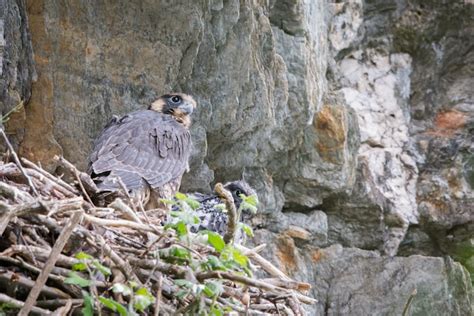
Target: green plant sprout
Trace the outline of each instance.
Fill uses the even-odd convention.
[[[233,242],[226,243],[221,235],[212,231],[200,231],[196,233],[191,233],[191,226],[199,224],[200,220],[195,211],[200,207],[200,203],[194,199],[182,193],[177,193],[174,200],[162,200],[165,204],[177,206],[170,213],[170,222],[165,225],[165,229],[174,231],[177,242],[172,243],[169,247],[160,249],[154,253],[156,259],[168,263],[180,266],[191,271],[193,275],[213,271],[220,271],[243,275],[252,276],[249,258],[234,246]],[[131,316],[150,313],[149,309],[155,302],[156,298],[146,286],[139,286],[136,282],[116,283],[100,294],[97,287],[98,280],[109,280],[112,271],[99,260],[91,255],[80,251],[74,257],[80,261],[73,265],[73,270],[64,282],[81,287],[84,300],[82,312],[84,316],[101,315],[103,308],[123,316]],[[221,316],[232,309],[228,306],[223,306],[217,302],[224,289],[223,281],[210,279],[199,281],[195,278],[187,278],[186,276],[172,280],[176,289],[175,298],[185,306],[180,312],[184,314]],[[257,199],[252,196],[241,195],[242,201],[238,209],[239,217],[242,211],[247,210],[253,213],[256,211]],[[253,232],[250,226],[239,222],[237,228],[248,236],[253,236]],[[207,250],[202,254],[196,255],[196,251],[191,247],[199,244]],[[122,296],[128,303],[118,302],[113,298],[113,294]]]

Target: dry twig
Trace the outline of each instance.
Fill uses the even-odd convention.
[[[94,205],[89,195],[89,192],[94,193],[99,192],[95,184],[89,176],[85,173],[81,172],[73,165],[63,157],[55,156],[54,159],[71,172],[76,178],[83,194],[91,205]]]
[[[25,178],[27,180],[28,184],[32,191],[34,195],[38,197],[40,196],[33,183],[31,179],[27,174],[24,169],[20,161],[9,140],[4,131],[3,127],[0,127],[0,133],[2,136],[12,156],[13,160],[18,167]]]
[[[0,203],[0,232],[6,237],[4,250],[0,255],[0,261],[7,271],[0,277],[0,281],[16,278],[18,285],[31,290],[25,303],[0,292],[0,301],[9,302],[21,309],[20,315],[26,315],[28,310],[40,314],[65,315],[78,306],[84,304],[80,287],[65,283],[65,278],[70,276],[72,268],[84,262],[70,255],[82,251],[90,253],[96,261],[112,269],[113,280],[96,278],[91,269],[78,274],[84,278],[90,277],[93,282],[88,289],[96,299],[99,294],[115,298],[120,305],[130,303],[125,295],[113,296],[108,290],[111,284],[133,282],[150,290],[156,301],[150,308],[154,315],[169,314],[212,306],[220,308],[229,307],[240,314],[263,315],[273,314],[292,315],[302,315],[301,303],[313,304],[317,301],[304,295],[310,288],[309,284],[291,279],[270,262],[257,253],[266,246],[261,245],[251,249],[235,244],[233,249],[249,257],[249,270],[258,267],[268,274],[266,280],[245,276],[237,272],[209,270],[195,267],[205,263],[209,255],[220,256],[219,252],[199,238],[186,240],[179,239],[174,230],[166,230],[161,226],[151,224],[147,221],[140,214],[135,213],[127,203],[133,200],[117,200],[106,208],[96,208],[86,194],[98,192],[88,174],[79,172],[72,164],[57,156],[58,162],[75,175],[81,190],[50,174],[37,165],[23,159],[24,170],[12,163],[0,164]],[[224,291],[213,299],[193,294],[178,299],[175,294],[182,290],[175,279],[184,279],[199,287],[220,278]],[[218,184],[216,190],[227,206],[231,218],[225,238],[225,243],[232,244],[238,222],[238,216],[231,194]],[[160,256],[173,248],[187,253],[188,259]],[[25,183],[23,174],[27,175],[41,196],[33,195]],[[35,302],[40,293],[51,299]],[[37,274],[36,283],[29,278]],[[49,286],[44,286],[47,279]]]
[[[415,288],[410,295],[407,301],[407,302],[404,307],[402,314],[402,316],[404,316],[408,315],[411,305],[413,301],[413,300],[417,294],[417,289]]]
[[[64,246],[68,240],[73,230],[82,218],[83,212],[79,211],[73,215],[68,223],[64,228],[62,232],[51,251],[50,257],[48,259],[42,271],[38,277],[35,285],[30,292],[26,301],[24,305],[20,311],[18,315],[21,316],[27,316],[30,311],[35,303],[37,298],[41,291],[41,289],[45,284],[49,274],[54,266],[56,261]]]
[[[21,308],[25,305],[24,304],[23,302],[15,299],[4,294],[0,293],[0,303],[5,303],[13,307]],[[33,306],[31,309],[31,311],[37,314],[42,315],[51,315],[51,312],[42,308],[37,307]]]
[[[226,233],[224,236],[224,242],[229,243],[234,240],[237,227],[237,223],[239,219],[237,219],[237,212],[232,195],[229,191],[225,190],[221,183],[217,183],[215,186],[215,191],[222,200],[223,198],[228,214],[228,225]]]

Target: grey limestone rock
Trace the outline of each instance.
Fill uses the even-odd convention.
[[[3,116],[22,103],[27,104],[31,96],[32,83],[35,79],[36,74],[34,68],[33,57],[33,53],[30,36],[26,8],[26,4],[24,0],[2,0],[0,3],[0,111]],[[12,141],[16,145],[21,141],[24,133],[24,108],[19,107],[17,112],[10,115],[8,124],[6,125],[7,131],[12,137]]]
[[[474,6],[471,1],[446,2],[418,0],[350,1],[295,0],[125,1],[85,1],[4,0],[0,2],[1,96],[3,114],[20,100],[30,100],[8,127],[22,154],[52,170],[56,167],[50,158],[60,153],[83,169],[93,141],[110,117],[146,107],[154,98],[168,91],[184,91],[198,100],[192,131],[194,146],[189,172],[183,179],[183,191],[210,192],[213,184],[243,178],[257,190],[261,202],[256,241],[268,243],[267,255],[279,261],[286,272],[314,283],[314,294],[322,303],[310,312],[321,314],[398,314],[415,286],[419,292],[414,301],[411,314],[437,314],[469,315],[470,294],[469,277],[459,265],[441,257],[449,255],[474,272],[473,221],[474,154],[473,143],[473,26]],[[343,245],[319,250],[334,243]]]
[[[268,246],[264,251],[264,255],[269,258],[293,278],[314,284],[310,293],[319,301],[315,306],[304,306],[309,315],[401,315],[412,293],[416,290],[408,315],[472,315],[472,287],[468,271],[460,264],[447,257],[428,257],[417,255],[406,257],[393,257],[381,256],[377,251],[368,251],[355,248],[345,248],[337,244],[324,248],[318,248],[307,245],[297,247],[296,239],[284,234],[277,234],[264,230],[257,230],[255,239],[256,243],[266,242]]]

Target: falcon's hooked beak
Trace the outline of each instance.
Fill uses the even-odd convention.
[[[177,109],[181,110],[184,113],[188,115],[191,115],[193,112],[195,106],[194,104],[190,102],[184,101],[182,104],[177,107]]]

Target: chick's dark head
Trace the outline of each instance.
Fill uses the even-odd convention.
[[[245,194],[243,195],[248,196],[254,195],[256,197],[257,195],[254,189],[252,189],[248,183],[243,180],[238,180],[240,181],[234,181],[226,183],[224,186],[225,189],[232,193],[235,205],[237,209],[239,208],[242,201],[241,194]]]

